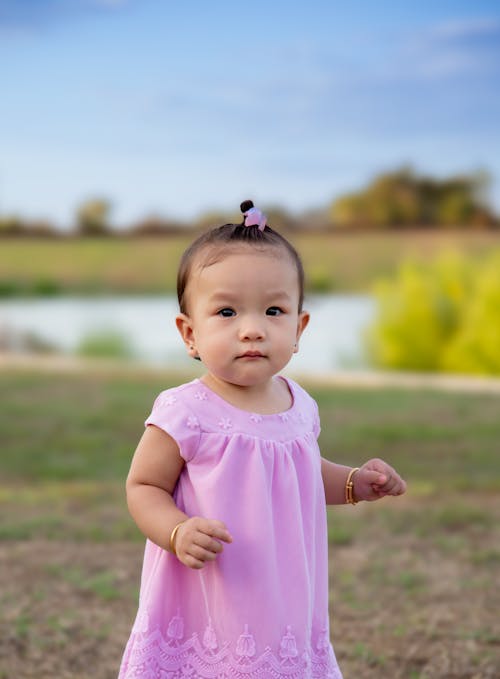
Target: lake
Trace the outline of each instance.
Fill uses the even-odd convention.
[[[177,310],[177,300],[172,296],[120,297],[65,297],[4,300],[0,302],[0,332],[10,331],[14,336],[19,333],[31,333],[64,353],[74,353],[83,338],[93,333],[111,330],[127,338],[137,359],[153,365],[182,367],[192,365],[175,327],[174,320]],[[318,295],[307,298],[304,306],[311,312],[311,321],[301,340],[299,353],[293,356],[290,366],[295,372],[322,373],[367,368],[362,349],[362,331],[374,316],[374,301],[370,296],[350,295]]]

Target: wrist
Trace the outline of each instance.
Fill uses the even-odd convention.
[[[177,556],[176,545],[176,540],[178,531],[180,528],[188,519],[184,519],[175,525],[175,526],[171,532],[169,542],[169,548],[170,552]]]
[[[358,500],[356,498],[354,488],[354,479],[356,475],[360,468],[352,468],[349,472],[346,480],[345,487],[345,504],[357,504]]]

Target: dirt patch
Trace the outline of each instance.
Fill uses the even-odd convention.
[[[428,534],[422,534],[421,528],[404,530],[372,521],[373,508],[357,507],[371,525],[372,534],[365,531],[331,548],[332,638],[345,679],[492,679],[500,674],[500,604],[498,520],[486,525],[430,525]],[[0,675],[1,679],[114,679],[135,614],[143,548],[141,544],[117,542],[110,544],[32,541],[3,542],[0,546],[0,584],[2,611],[0,623]]]
[[[2,544],[0,548],[0,587],[3,612],[0,622],[0,678],[5,679],[88,679],[106,679],[117,676],[120,658],[133,621],[133,614],[136,604],[143,548],[136,544],[115,543],[111,548],[103,544],[26,541]]]

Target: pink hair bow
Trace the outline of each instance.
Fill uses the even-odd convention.
[[[245,227],[254,226],[258,226],[259,231],[263,231],[266,225],[267,221],[266,216],[257,208],[253,207],[244,213],[245,218],[244,223]]]

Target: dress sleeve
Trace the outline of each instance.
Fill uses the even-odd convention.
[[[312,425],[313,427],[313,432],[317,439],[319,437],[321,430],[320,418],[319,413],[318,407],[316,401],[312,398],[313,404],[313,421]]]
[[[160,394],[155,401],[151,413],[145,422],[145,425],[155,425],[172,437],[177,443],[181,457],[187,462],[193,459],[197,451],[201,434],[198,419],[180,398],[172,394],[167,391]]]

